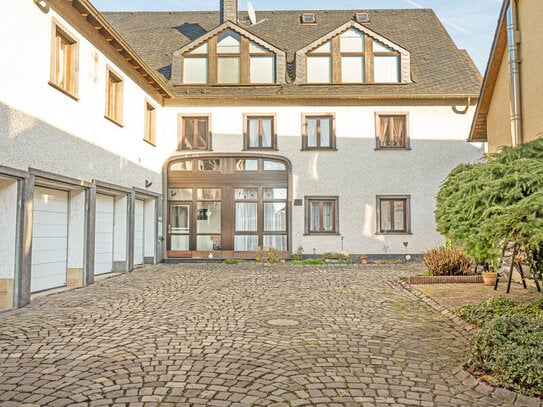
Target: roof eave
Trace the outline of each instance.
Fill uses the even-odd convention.
[[[479,100],[473,120],[468,139],[469,142],[484,142],[488,141],[486,130],[486,119],[499,72],[499,69],[503,60],[507,42],[506,23],[506,13],[510,0],[504,0],[500,14],[488,62],[486,68]]]

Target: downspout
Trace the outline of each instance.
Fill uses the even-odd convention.
[[[520,63],[521,65],[520,52],[520,48],[521,36],[518,27],[518,5],[517,0],[511,0],[507,12],[507,29],[508,45],[510,80],[511,125],[512,147],[517,146],[523,142],[522,121],[521,90]]]

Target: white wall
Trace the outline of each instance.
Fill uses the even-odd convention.
[[[170,152],[160,148],[162,133],[158,132],[158,148],[143,141],[144,127],[144,102],[146,98],[159,107],[158,102],[154,100],[107,58],[51,9],[45,14],[30,0],[0,2],[0,14],[8,16],[0,27],[0,37],[16,39],[12,41],[3,41],[2,52],[7,58],[0,66],[0,148],[2,152],[1,163],[10,167],[25,170],[30,166],[55,173],[87,180],[96,179],[128,187],[134,186],[144,188],[145,179],[150,179],[153,183],[152,191],[161,192],[161,169],[164,159]],[[49,85],[50,73],[51,39],[53,18],[79,43],[79,85],[77,101]],[[124,127],[119,126],[104,118],[106,97],[106,64],[124,79]]]
[[[271,107],[199,108],[171,109],[169,120],[172,127],[177,113],[189,114],[212,113],[212,138],[213,152],[241,152],[243,148],[243,113],[263,114],[272,113],[277,114],[278,150],[275,154],[291,159],[293,183],[292,199],[302,199],[306,196],[319,195],[339,196],[339,233],[344,236],[343,249],[351,253],[405,253],[403,242],[408,242],[407,253],[419,253],[444,243],[444,239],[437,233],[434,220],[435,200],[440,184],[454,167],[461,163],[475,161],[483,156],[482,145],[465,142],[474,111],[472,107],[465,116],[453,112],[451,106],[419,106],[415,107],[395,106],[369,107],[363,106],[341,107]],[[411,199],[411,235],[376,235],[376,195],[409,195]],[[410,150],[393,151],[375,150],[375,112],[408,112],[409,119]],[[337,151],[301,151],[302,113],[335,113],[336,125]],[[301,245],[308,254],[315,248],[318,253],[341,250],[341,236],[304,236],[304,207],[292,206],[292,250]],[[175,148],[175,140],[170,140],[171,147]]]

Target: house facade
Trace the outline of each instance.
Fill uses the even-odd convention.
[[[417,254],[444,242],[435,229],[433,212],[440,183],[454,166],[482,157],[482,145],[465,143],[476,104],[481,79],[466,51],[458,50],[431,10],[265,11],[250,15],[238,11],[236,0],[221,1],[218,12],[126,13],[99,13],[88,0],[27,0],[0,4],[0,11],[12,17],[2,26],[2,38],[18,38],[2,45],[10,63],[1,65],[0,108],[0,206],[5,214],[0,220],[4,237],[0,244],[0,308],[25,306],[33,293],[57,287],[90,285],[98,274],[131,271],[136,265],[180,258],[253,258],[258,247],[276,247],[285,257],[301,246],[306,254],[346,251],[350,253],[383,256]]]
[[[543,19],[543,10],[538,0],[505,0],[502,7],[488,65],[486,71],[480,100],[471,129],[469,140],[488,142],[488,151],[494,152],[505,146],[514,146],[543,136],[543,113],[540,107],[543,90],[543,73],[541,69],[543,57],[537,50],[543,37],[543,28],[540,23]]]

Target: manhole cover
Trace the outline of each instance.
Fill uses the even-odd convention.
[[[266,323],[272,326],[277,326],[292,327],[300,325],[300,322],[296,320],[290,319],[271,319],[266,321]]]

